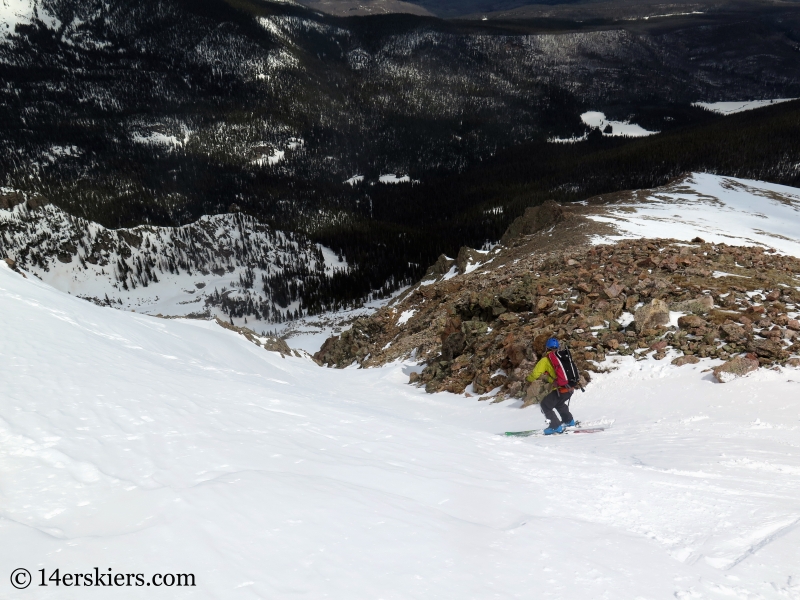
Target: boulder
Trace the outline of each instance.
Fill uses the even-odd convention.
[[[714,299],[710,296],[702,296],[698,298],[672,303],[670,306],[670,310],[678,312],[686,312],[696,314],[707,314],[714,306]]]
[[[538,380],[531,383],[526,390],[524,402],[520,408],[525,408],[534,404],[539,404],[544,397],[551,391],[551,385],[540,380]]]
[[[38,194],[32,194],[27,200],[27,205],[31,210],[36,210],[50,204],[50,200],[46,197],[42,195]]]
[[[728,341],[735,342],[739,341],[745,338],[746,336],[745,330],[741,327],[733,323],[727,323],[720,326],[720,334],[722,338]]]
[[[706,321],[700,317],[695,315],[686,315],[688,316],[683,316],[678,319],[678,326],[682,329],[695,329],[703,327],[707,325]]]
[[[653,329],[658,326],[668,324],[670,319],[669,308],[666,302],[660,299],[654,299],[649,303],[639,308],[634,315],[634,321],[637,332],[640,332],[646,329]]]
[[[619,283],[615,283],[605,288],[604,289],[604,293],[608,299],[612,299],[616,298],[624,291],[625,287]]]
[[[470,264],[476,264],[482,262],[486,255],[466,246],[462,246],[459,251],[455,263],[459,273],[465,273],[467,268]]]
[[[512,240],[526,235],[530,235],[536,232],[554,225],[566,219],[563,208],[559,204],[552,200],[548,200],[540,206],[527,208],[522,216],[515,219],[505,232],[501,238],[501,244],[507,246]]]
[[[21,192],[12,191],[10,192],[0,192],[0,209],[6,209],[8,210],[19,204],[21,204],[26,200]]]
[[[749,373],[758,369],[759,365],[758,360],[746,356],[742,356],[730,360],[714,368],[713,373],[716,379],[721,383],[725,383],[731,381],[737,377],[741,377]]]
[[[800,331],[800,321],[796,319],[792,319],[787,322],[787,327],[791,330],[796,331]]]
[[[748,351],[756,354],[756,356],[773,359],[778,359],[788,357],[788,353],[784,349],[780,342],[772,338],[755,340],[750,344],[748,346]]]
[[[672,364],[676,366],[682,366],[688,364],[696,364],[700,362],[700,360],[697,356],[693,355],[685,355],[680,357],[673,359]]]
[[[424,280],[437,278],[447,273],[455,263],[455,260],[450,258],[443,254],[441,254],[435,263],[428,268],[422,279]]]
[[[462,354],[466,346],[466,336],[460,330],[450,334],[443,340],[442,347],[442,360],[450,361]]]

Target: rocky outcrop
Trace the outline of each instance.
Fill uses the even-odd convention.
[[[501,244],[508,245],[510,241],[519,237],[532,234],[555,225],[565,220],[566,214],[564,208],[552,200],[548,200],[540,206],[527,208],[522,216],[514,220],[503,235],[501,239]]]
[[[795,279],[800,272],[800,260],[758,248],[744,248],[696,241],[689,245],[668,240],[625,240],[613,245],[542,251],[517,238],[510,248],[500,247],[483,256],[482,265],[470,273],[414,287],[399,299],[370,317],[358,320],[351,330],[327,341],[317,358],[331,366],[345,367],[355,362],[366,367],[411,357],[426,364],[422,372],[413,374],[413,382],[430,392],[447,391],[485,398],[494,391],[498,400],[514,396],[529,404],[538,402],[542,394],[541,386],[526,381],[549,336],[556,336],[571,349],[586,382],[607,357],[617,355],[661,359],[670,355],[675,365],[694,364],[704,357],[731,361],[748,353],[747,363],[733,362],[731,373],[744,366],[791,365],[800,353],[795,324],[800,306],[800,294]],[[673,326],[670,311],[683,313]],[[713,270],[731,275],[711,277]]]
[[[741,377],[759,368],[759,361],[755,358],[749,355],[734,358],[714,368],[713,373],[717,380],[721,383],[725,383],[731,381],[736,378]]]
[[[220,319],[215,317],[215,322],[220,326],[241,335],[252,343],[269,351],[278,353],[282,356],[293,356],[300,357],[301,355],[298,351],[291,349],[285,341],[279,338],[268,336],[260,336],[250,329],[242,327],[238,327]]]

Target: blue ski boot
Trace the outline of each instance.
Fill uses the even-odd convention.
[[[564,428],[563,424],[555,428],[549,427],[545,429],[544,430],[544,435],[550,435],[558,433],[559,434],[564,432]]]
[[[563,427],[574,427],[576,426],[576,422],[573,418],[570,422],[565,422],[563,423]]]

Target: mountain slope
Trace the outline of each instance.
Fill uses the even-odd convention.
[[[603,434],[517,441],[496,436],[498,432],[540,426],[539,412],[515,410],[519,403],[488,404],[444,394],[431,396],[403,384],[408,366],[346,371],[322,369],[308,361],[267,352],[211,324],[162,320],[93,306],[12,272],[0,261],[0,441],[0,560],[9,567],[66,574],[103,572],[141,574],[143,584],[113,590],[123,598],[153,597],[152,574],[194,574],[196,587],[170,587],[170,598],[328,597],[333,598],[499,597],[701,597],[760,596],[769,600],[797,596],[798,524],[797,371],[765,371],[726,385],[712,384],[702,372],[713,360],[679,369],[664,363],[620,358],[617,372],[601,375],[571,406],[580,419],[615,423]],[[17,592],[6,577],[0,583],[3,597],[64,598],[64,582]]]
[[[205,217],[194,223],[177,228],[146,226],[130,229],[108,230],[100,225],[67,214],[38,196],[0,189],[0,253],[56,288],[102,305],[140,312],[170,316],[219,317],[226,321],[260,331],[270,329],[273,324],[334,307],[326,291],[347,275],[348,265],[328,249],[312,243],[301,235],[276,231],[249,216],[238,213]]]

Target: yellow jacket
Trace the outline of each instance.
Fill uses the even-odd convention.
[[[546,354],[537,363],[533,371],[528,375],[526,379],[528,382],[532,382],[540,378],[543,374],[547,373],[548,375],[549,383],[553,384],[556,378],[556,374],[555,370]]]

